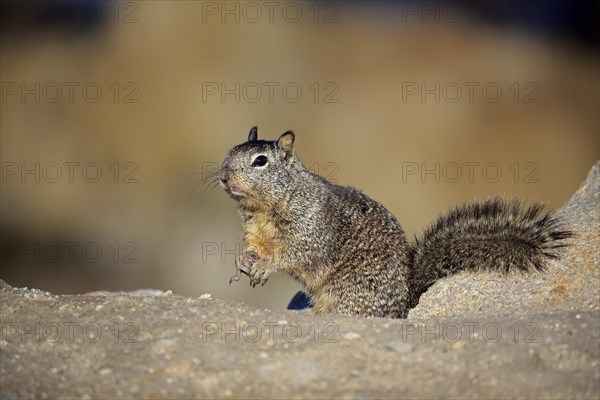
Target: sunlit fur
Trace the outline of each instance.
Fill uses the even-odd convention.
[[[244,249],[238,261],[248,275],[253,286],[266,283],[273,272],[284,271],[300,282],[310,296],[315,312],[378,317],[405,317],[427,288],[442,277],[463,270],[543,270],[547,259],[558,256],[557,250],[565,245],[570,232],[562,228],[553,214],[541,214],[542,207],[537,204],[524,208],[518,200],[506,201],[499,198],[461,206],[442,217],[411,245],[396,218],[380,204],[354,188],[335,185],[306,169],[294,153],[294,135],[288,131],[277,141],[259,141],[256,130],[250,132],[249,141],[232,148],[223,163],[220,174],[221,185],[239,203]],[[269,163],[263,168],[252,167],[252,161],[259,154],[267,155]],[[257,255],[258,261],[249,262],[252,255]]]

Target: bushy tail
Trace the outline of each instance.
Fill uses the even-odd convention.
[[[440,278],[462,270],[489,270],[506,271],[517,269],[525,271],[544,270],[547,259],[557,257],[557,250],[567,244],[565,240],[572,236],[572,232],[562,228],[555,214],[551,213],[542,214],[543,206],[537,203],[525,208],[517,198],[507,202],[500,198],[494,198],[483,202],[462,205],[452,210],[427,229],[421,238],[417,240],[411,252],[411,298],[414,306],[423,292]]]

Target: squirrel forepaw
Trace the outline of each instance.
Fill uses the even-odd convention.
[[[264,285],[268,280],[271,275],[274,271],[274,269],[265,266],[264,263],[258,262],[253,265],[250,271],[250,284],[253,288],[258,284]]]
[[[242,273],[249,275],[250,270],[254,264],[258,260],[258,256],[254,251],[250,251],[244,253],[237,258],[235,262],[236,268],[234,275],[230,277],[229,284],[235,281],[239,281]]]

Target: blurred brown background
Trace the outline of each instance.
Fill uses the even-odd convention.
[[[1,205],[2,263],[0,278],[15,286],[35,287],[59,293],[157,288],[188,296],[210,293],[219,298],[238,299],[257,306],[284,308],[299,286],[286,276],[275,276],[265,287],[252,289],[245,278],[229,287],[240,230],[235,203],[218,188],[207,191],[201,173],[216,169],[229,147],[244,141],[250,127],[258,124],[260,137],[273,139],[289,128],[297,133],[297,152],[307,166],[338,183],[358,187],[394,212],[411,237],[453,204],[502,192],[546,203],[556,209],[573,193],[599,155],[599,86],[597,38],[590,33],[597,16],[593,3],[547,2],[474,2],[459,7],[456,2],[398,2],[394,3],[129,1],[117,2],[88,2],[2,3],[1,71],[2,95],[0,120],[2,175]]]

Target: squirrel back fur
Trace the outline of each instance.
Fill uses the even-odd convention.
[[[571,232],[562,228],[556,216],[551,213],[542,214],[542,206],[538,204],[525,207],[517,200],[507,201],[497,198],[460,206],[441,217],[411,245],[397,220],[386,208],[357,189],[333,184],[306,169],[294,153],[295,135],[289,130],[276,141],[258,140],[257,127],[251,129],[247,141],[230,150],[221,167],[220,184],[239,204],[244,248],[236,263],[236,274],[231,280],[238,280],[242,271],[249,276],[251,285],[265,284],[272,273],[283,270],[300,282],[308,293],[316,312],[375,317],[405,317],[424,291],[442,277],[463,270],[524,271],[543,270],[547,259],[558,257],[557,249],[565,246]]]

